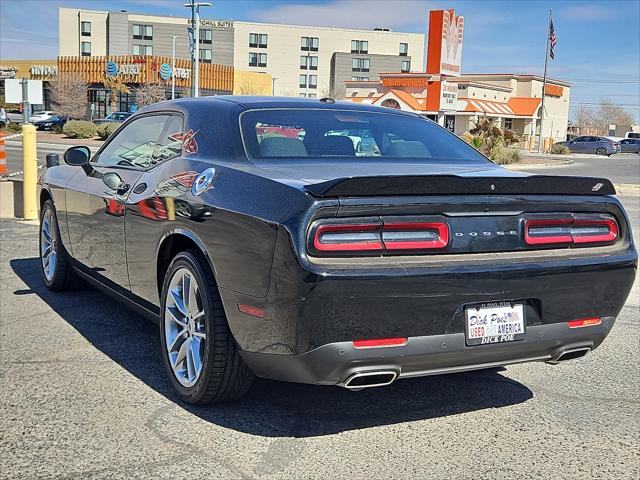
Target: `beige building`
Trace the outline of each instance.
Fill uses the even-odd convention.
[[[461,134],[471,129],[481,117],[491,118],[501,128],[510,130],[523,139],[523,146],[534,147],[540,131],[543,79],[533,75],[511,74],[465,74],[456,77],[419,73],[384,73],[378,82],[364,82],[352,81],[346,82],[346,99],[354,102],[385,106],[418,113],[434,120],[457,134]],[[571,83],[553,79],[547,79],[542,137],[548,141],[561,141],[566,140]]]
[[[344,82],[353,79],[377,80],[379,73],[391,69],[402,71],[424,71],[424,34],[392,32],[387,29],[361,30],[217,20],[207,18],[208,9],[215,13],[215,9],[202,8],[201,13],[199,51],[201,62],[232,66],[236,69],[269,74],[273,79],[272,89],[276,95],[317,97],[329,93],[335,85],[344,93]],[[176,57],[180,59],[190,58],[187,28],[191,25],[185,7],[185,17],[154,16],[118,11],[99,11],[69,8],[59,8],[60,56],[116,56],[131,55],[154,56],[171,56],[172,36],[176,35]],[[339,66],[332,70],[332,64]]]

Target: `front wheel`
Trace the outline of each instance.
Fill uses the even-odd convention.
[[[166,273],[163,285],[160,333],[163,359],[168,376],[181,399],[190,404],[207,404],[237,399],[246,394],[253,381],[253,375],[240,356],[234,339],[230,331],[212,271],[204,255],[197,250],[189,250],[178,254],[173,260]]]
[[[607,152],[605,148],[604,148],[601,147],[596,150],[596,154],[599,155],[603,156],[607,155]]]

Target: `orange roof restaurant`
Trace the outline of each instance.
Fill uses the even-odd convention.
[[[378,81],[346,81],[346,100],[400,109],[416,113],[436,121],[458,135],[470,130],[481,117],[491,118],[498,127],[510,130],[522,139],[520,147],[533,149],[537,147],[540,129],[543,83],[543,78],[535,75],[503,73],[495,74],[461,74],[461,64],[464,24],[464,18],[456,15],[454,10],[430,11],[426,73],[381,73]],[[545,146],[566,139],[571,83],[547,78],[545,93],[545,111],[542,136]]]

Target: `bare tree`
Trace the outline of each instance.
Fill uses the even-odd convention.
[[[246,79],[239,83],[236,88],[237,93],[241,95],[264,95],[265,93],[263,88],[259,84],[248,79]]]
[[[595,117],[594,113],[592,109],[584,105],[580,105],[573,113],[573,125],[580,127],[591,126],[595,126]]]
[[[136,103],[139,108],[166,100],[165,88],[159,84],[145,83],[134,89],[136,99]]]
[[[73,119],[79,119],[84,117],[86,113],[88,101],[88,84],[79,74],[65,73],[58,76],[55,80],[50,82],[50,86],[53,105],[60,114]]]
[[[320,98],[331,98],[335,100],[342,99],[344,98],[345,92],[343,91],[341,92],[334,88],[331,88],[330,84],[325,84],[323,88],[320,90],[319,95]]]
[[[131,93],[130,88],[123,82],[121,78],[116,76],[117,77],[107,77],[104,82],[105,87],[111,89],[110,99],[110,103],[111,111],[116,111],[118,108],[118,93],[122,93],[127,94]]]
[[[609,129],[609,125],[630,125],[634,123],[632,115],[622,107],[607,99],[603,99],[596,114],[597,118],[597,125],[606,133]]]

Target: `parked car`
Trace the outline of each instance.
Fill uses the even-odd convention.
[[[623,138],[627,138],[640,139],[640,132],[639,132],[630,131],[625,133],[625,137]]]
[[[52,130],[56,127],[61,127],[67,122],[68,118],[64,116],[57,115],[53,115],[47,119],[33,122],[33,124],[37,130]]]
[[[22,123],[23,121],[23,114],[17,109],[11,109],[13,110],[8,110],[6,111],[7,119],[8,123]]]
[[[254,376],[286,381],[339,386],[354,390],[391,384],[395,379],[464,371],[530,361],[557,363],[581,357],[600,345],[611,330],[635,280],[638,258],[626,215],[610,181],[602,178],[540,176],[503,169],[442,127],[415,114],[369,105],[291,98],[218,96],[163,102],[143,108],[101,146],[92,159],[86,146],[71,147],[64,155],[66,164],[49,168],[40,179],[40,265],[44,283],[53,292],[71,288],[79,278],[101,288],[159,324],[163,364],[180,399],[197,404],[236,399],[247,392]],[[351,138],[330,133],[364,129],[376,145],[368,155],[357,156]],[[279,125],[284,133],[262,136],[262,125]],[[290,135],[289,127],[304,130],[304,135]]]
[[[106,118],[94,120],[94,124],[99,124],[111,122],[117,122],[121,123],[128,119],[132,114],[127,112],[114,112],[104,117]]]
[[[621,151],[624,153],[640,153],[640,138],[625,138],[620,141]]]
[[[50,111],[37,111],[32,113],[32,114],[29,118],[29,122],[33,123],[38,121],[47,120],[55,115],[54,112]]]
[[[603,136],[581,136],[566,142],[558,142],[559,144],[567,146],[573,153],[594,153],[600,155],[605,155],[609,156],[620,152],[620,143]]]
[[[4,108],[0,108],[0,127],[5,127],[8,122],[7,114],[5,109]]]

